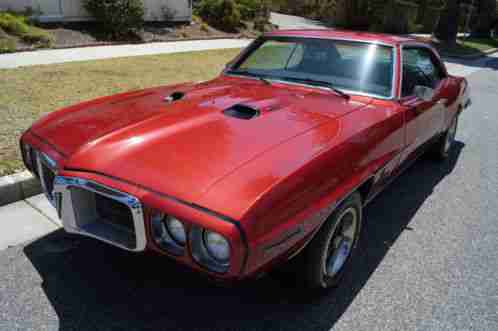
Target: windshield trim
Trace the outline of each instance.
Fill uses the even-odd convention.
[[[353,95],[366,96],[384,100],[392,100],[396,99],[396,72],[397,54],[395,45],[375,41],[355,40],[356,39],[333,37],[335,38],[311,37],[289,36],[279,36],[263,36],[258,38],[245,49],[236,59],[233,64],[226,68],[223,72],[223,75],[257,80],[260,79],[256,76],[247,75],[235,73],[230,73],[229,71],[238,69],[232,69],[237,66],[240,66],[255,49],[260,47],[265,42],[269,40],[294,40],[299,39],[303,40],[310,39],[315,39],[337,41],[349,41],[355,43],[378,45],[391,48],[392,56],[392,73],[391,92],[389,96],[382,95],[378,94],[340,88],[337,88],[345,93]],[[303,86],[328,90],[328,88],[310,84],[285,81],[279,78],[267,77],[269,79],[285,84]]]

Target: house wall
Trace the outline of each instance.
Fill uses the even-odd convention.
[[[0,0],[0,10],[8,10],[21,11],[25,9],[26,7],[31,6],[32,0]]]
[[[42,21],[82,21],[91,19],[83,7],[83,0],[0,0],[0,10],[4,10],[8,9],[17,11],[21,11],[29,7],[42,12],[40,19]],[[192,0],[142,0],[144,4],[145,14],[145,20],[150,21],[190,21],[192,13]]]

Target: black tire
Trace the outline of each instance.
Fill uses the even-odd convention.
[[[437,161],[443,161],[447,159],[455,142],[455,138],[458,127],[458,115],[453,118],[453,119],[448,129],[438,140],[433,147],[432,154]]]
[[[301,277],[308,288],[319,289],[324,289],[336,287],[348,269],[355,254],[357,244],[361,233],[362,217],[362,203],[360,193],[354,193],[342,203],[332,214],[303,253],[302,260],[302,265],[300,269]],[[351,217],[352,213],[356,214],[357,221],[354,231],[354,238],[352,241],[348,256],[336,273],[332,274],[327,273],[327,263],[332,256],[330,249],[335,243],[339,234],[339,227],[342,227],[346,221],[345,217]],[[333,251],[339,252],[339,247]]]

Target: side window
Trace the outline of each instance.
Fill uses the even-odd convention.
[[[424,48],[405,48],[403,51],[403,69],[402,92],[402,97],[413,95],[414,88],[418,85],[424,86],[432,88],[436,88],[439,83],[444,77],[444,73],[438,62],[430,51]]]
[[[302,61],[304,54],[304,48],[302,44],[296,44],[291,56],[288,60],[288,62],[286,68],[294,68],[299,65]]]

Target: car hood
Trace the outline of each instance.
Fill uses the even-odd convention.
[[[65,168],[95,172],[122,179],[159,192],[193,203],[200,201],[203,194],[224,177],[235,172],[239,167],[265,155],[274,148],[326,122],[332,121],[365,105],[358,102],[349,101],[328,92],[285,86],[269,86],[257,81],[224,78],[205,83],[158,88],[119,95],[76,106],[52,114],[32,127],[33,132],[47,141],[66,155]],[[250,119],[242,119],[229,116],[223,111],[233,106],[242,104],[257,110],[260,115]],[[183,98],[176,101],[164,100],[174,92],[183,92]]]

